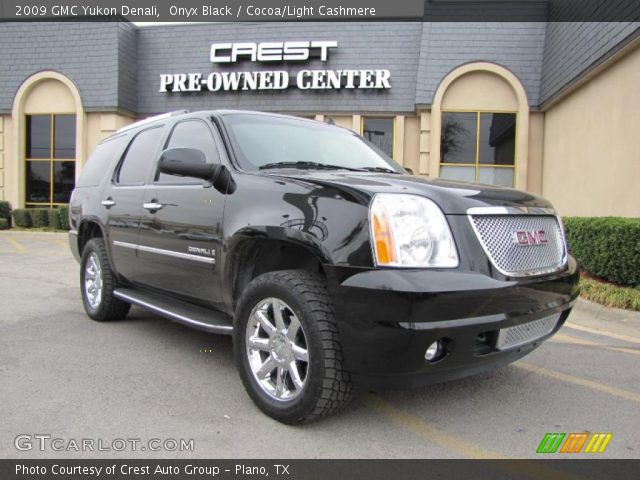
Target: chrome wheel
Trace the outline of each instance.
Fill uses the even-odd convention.
[[[246,330],[246,351],[253,376],[262,390],[272,398],[279,401],[286,401],[294,399],[300,395],[305,387],[307,381],[309,362],[309,357],[305,333],[297,316],[287,304],[276,298],[268,298],[259,302],[252,310],[249,317]]]
[[[102,276],[102,271],[98,256],[94,251],[88,257],[86,262],[84,272],[84,290],[87,301],[92,309],[97,309],[100,305],[102,298],[103,283]]]

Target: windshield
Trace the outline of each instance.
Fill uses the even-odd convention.
[[[307,120],[266,115],[232,114],[223,116],[237,158],[243,168],[249,170],[272,168],[336,169],[382,171],[388,171],[394,173],[404,173],[404,169],[368,141],[350,131],[336,127]]]

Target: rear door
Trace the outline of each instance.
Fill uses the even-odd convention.
[[[138,132],[130,142],[115,170],[111,181],[107,183],[102,195],[101,204],[105,211],[108,226],[107,233],[108,246],[111,251],[111,258],[117,273],[132,282],[136,282],[139,275],[138,266],[138,257],[136,252],[139,236],[145,181],[158,155],[164,130],[164,126],[156,126]]]
[[[161,174],[157,169],[157,162],[155,171],[144,193],[139,256],[142,277],[140,281],[149,287],[191,298],[215,306],[221,306],[220,277],[217,265],[217,257],[220,253],[225,196],[199,179]],[[183,147],[195,148],[204,152],[207,163],[220,163],[219,148],[221,144],[211,122],[200,119],[186,119],[178,122],[173,126],[163,149]]]

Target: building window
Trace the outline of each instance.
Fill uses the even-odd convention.
[[[362,136],[368,140],[376,146],[383,152],[392,158],[393,156],[394,134],[394,118],[386,118],[364,117],[362,120]]]
[[[46,114],[42,115],[26,115],[26,157],[25,161],[26,179],[26,206],[54,206],[68,203],[75,184],[75,174],[76,116],[67,114]]]
[[[450,179],[513,187],[514,183],[516,123],[516,113],[477,112],[443,112],[442,121],[440,177]]]

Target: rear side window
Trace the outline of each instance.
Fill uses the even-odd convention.
[[[219,163],[219,157],[213,137],[210,130],[205,123],[199,120],[187,120],[179,123],[175,125],[165,146],[165,149],[178,148],[193,148],[198,149],[205,153],[207,163]],[[180,183],[178,184],[202,183],[202,180],[194,179],[187,179],[171,175],[162,174],[158,170],[156,173],[156,181],[159,183]]]
[[[126,134],[106,140],[98,145],[88,159],[83,169],[78,182],[77,187],[98,186],[106,174],[107,175],[113,160],[121,151],[127,138]]]
[[[144,185],[150,165],[155,161],[159,143],[164,129],[160,126],[142,131],[135,137],[129,145],[115,177],[115,183],[119,185]]]

